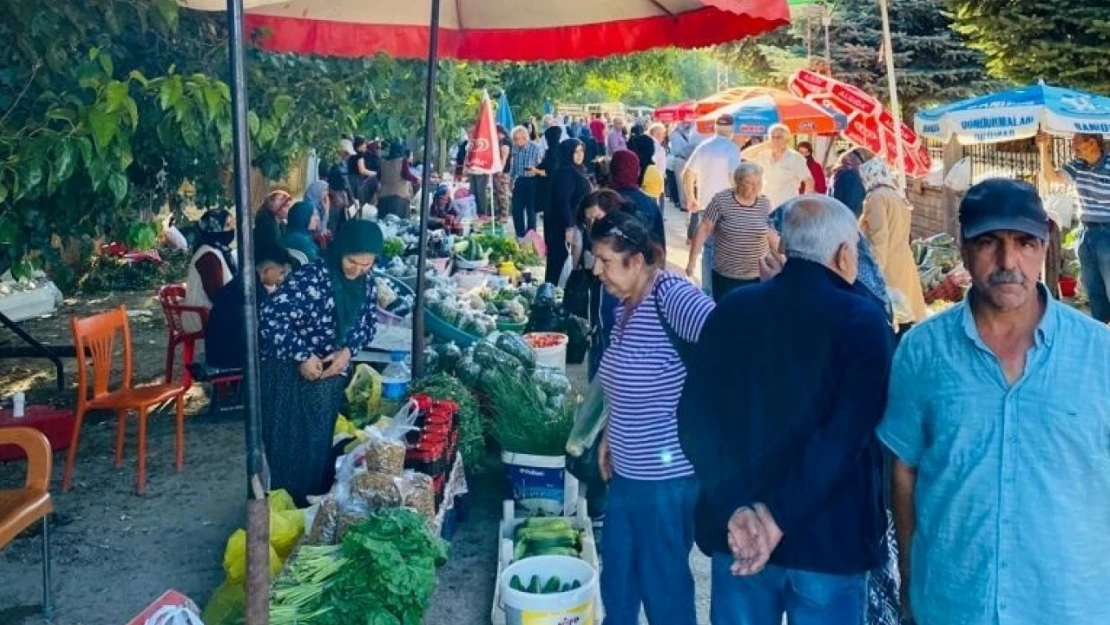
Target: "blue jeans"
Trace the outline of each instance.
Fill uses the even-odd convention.
[[[787,615],[788,625],[863,625],[867,614],[866,573],[841,576],[790,569],[769,565],[761,572],[753,576],[741,577],[733,576],[730,570],[733,560],[732,555],[714,554],[712,564],[711,625],[781,625],[783,613]]]
[[[530,231],[537,230],[537,220],[535,200],[536,182],[534,178],[528,177],[520,177],[516,179],[512,193],[511,206],[515,233],[518,239],[522,238]]]
[[[689,559],[694,540],[694,510],[698,489],[696,478],[691,477],[657,481],[634,480],[615,476],[608,485],[604,534],[602,544],[601,594],[606,613],[603,625],[637,625],[642,604],[650,625],[696,625],[695,590]]]
[[[1092,317],[1103,323],[1110,322],[1110,274],[1110,223],[1100,223],[1096,224],[1084,224],[1081,231],[1078,249],[1078,257],[1081,267],[1080,277],[1084,288],[1089,298]]]
[[[712,276],[713,272],[715,244],[715,236],[709,236],[704,245],[701,258],[701,283],[703,292],[707,295],[713,296],[713,280]]]

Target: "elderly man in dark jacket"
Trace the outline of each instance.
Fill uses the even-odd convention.
[[[852,287],[858,274],[858,229],[852,213],[841,203],[829,197],[803,196],[786,204],[782,228],[783,250],[788,258],[782,272],[769,281],[732,294],[712,312],[693,354],[679,418],[683,449],[694,465],[702,488],[696,518],[698,546],[713,558],[713,625],[778,625],[785,611],[791,623],[826,624],[861,623],[866,609],[866,574],[883,560],[879,548],[886,525],[882,479],[882,455],[874,433],[883,413],[895,337],[877,301]]]

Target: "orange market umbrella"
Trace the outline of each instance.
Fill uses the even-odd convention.
[[[846,120],[844,116],[829,110],[820,105],[779,90],[764,88],[752,88],[737,100],[708,112],[697,119],[698,132],[711,133],[716,120],[720,115],[729,114],[735,119],[735,133],[748,136],[765,136],[772,125],[783,124],[795,134],[832,134],[844,128]]]

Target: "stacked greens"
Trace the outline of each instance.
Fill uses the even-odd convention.
[[[430,533],[424,518],[412,510],[401,508],[376,513],[351,528],[344,536],[340,546],[302,546],[288,571],[276,582],[271,595],[270,625],[348,625],[354,623],[370,625],[420,625],[435,585],[435,570],[446,561],[446,544]]]

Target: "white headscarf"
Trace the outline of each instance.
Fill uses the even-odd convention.
[[[896,191],[900,194],[904,193],[900,187],[898,179],[883,161],[881,157],[875,157],[860,166],[859,171],[866,191],[870,192],[880,187],[886,186]]]

